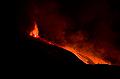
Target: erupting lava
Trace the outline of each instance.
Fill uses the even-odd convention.
[[[77,57],[85,63],[88,64],[106,64],[110,65],[111,63],[110,62],[103,59],[102,58],[95,55],[92,50],[88,50],[88,49],[85,51],[81,51],[78,49],[74,49],[76,48],[72,46],[74,45],[66,44],[63,46],[60,45],[49,41],[45,39],[40,37],[39,34],[39,32],[38,27],[36,22],[35,21],[34,28],[29,34],[31,36],[41,40],[46,43],[57,46],[58,47],[62,48],[71,52],[77,56]]]
[[[44,42],[49,44],[54,45],[52,42],[48,41],[43,38],[42,38],[39,36],[39,32],[38,27],[36,21],[34,24],[34,29],[28,34],[31,36],[35,38],[37,38]]]
[[[38,27],[35,21],[34,26],[34,28],[30,33],[29,35],[35,37],[35,38],[39,38],[39,32]]]

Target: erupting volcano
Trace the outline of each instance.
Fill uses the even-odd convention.
[[[113,27],[112,23],[114,23],[114,21],[113,19],[116,17],[110,14],[113,14],[109,12],[113,12],[108,9],[110,8],[107,1],[99,0],[97,4],[96,1],[86,2],[76,3],[78,2],[73,3],[69,3],[62,1],[40,1],[35,0],[27,5],[27,8],[25,8],[26,14],[29,18],[27,18],[31,21],[28,24],[27,28],[25,27],[24,33],[27,32],[27,35],[30,36],[34,37],[34,39],[37,39],[52,46],[55,46],[69,51],[82,61],[87,64],[98,64],[119,65],[120,63],[120,54],[119,45],[117,49],[116,44],[116,42],[115,44],[116,39],[120,37],[118,32],[113,31]],[[21,25],[20,28],[22,28]]]
[[[49,43],[47,44],[56,45],[54,46],[60,47],[73,53],[74,54],[81,60],[85,63],[88,64],[110,64],[108,65],[112,64],[110,62],[98,57],[93,53],[90,53],[94,51],[87,49],[82,50],[84,51],[80,51],[80,49],[77,49],[73,47],[74,45],[74,44],[70,46],[69,45],[69,44],[62,45],[62,46],[58,44],[56,44],[53,42],[51,42],[45,39],[40,37],[41,36],[37,36],[39,35],[39,31],[36,23],[35,21],[34,28],[30,33],[29,35],[41,40],[44,42]]]

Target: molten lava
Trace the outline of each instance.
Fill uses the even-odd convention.
[[[39,38],[39,32],[38,27],[35,21],[34,26],[34,28],[30,33],[29,35],[35,37],[35,38]]]
[[[39,36],[39,32],[38,27],[36,21],[34,24],[34,29],[28,34],[31,36],[35,38],[37,38],[45,43],[53,45],[53,43],[49,41],[45,40],[47,39],[42,38]]]
[[[111,63],[107,61],[105,61],[102,59],[98,57],[91,53],[93,52],[89,50],[90,51],[84,51],[78,52],[80,51],[76,50],[72,47],[65,45],[67,46],[63,47],[65,49],[73,53],[74,54],[81,60],[85,63],[88,64],[109,64],[110,66]]]
[[[76,49],[73,44],[72,46],[69,42],[68,44],[66,43],[63,45],[62,46],[58,44],[51,42],[45,39],[40,37],[39,35],[39,31],[38,28],[37,23],[34,24],[34,28],[29,34],[29,35],[42,41],[48,44],[57,46],[58,47],[62,48],[71,52],[74,54],[81,60],[85,63],[88,64],[106,64],[110,65],[111,63],[110,62],[105,60],[101,57],[94,54],[95,50],[93,53],[94,48],[93,50],[88,50],[86,47],[85,49],[81,51],[81,50],[79,47]]]

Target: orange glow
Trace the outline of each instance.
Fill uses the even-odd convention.
[[[110,64],[108,65],[112,64],[108,61],[103,60],[103,59],[96,56],[91,52],[93,51],[88,51],[84,52],[86,51],[82,52],[83,51],[79,52],[79,51],[72,48],[73,47],[66,46],[64,47],[63,48],[73,53],[74,54],[81,60],[85,63],[88,64]]]
[[[39,32],[37,24],[35,22],[34,27],[35,28],[31,31],[29,35],[35,37],[35,38],[39,38]]]
[[[75,49],[77,48],[73,47],[73,45],[68,44],[64,44],[64,46],[60,46],[59,44],[56,44],[45,39],[40,37],[39,35],[39,31],[38,28],[37,23],[35,23],[34,28],[30,33],[29,35],[39,39],[40,40],[48,44],[57,46],[58,47],[62,48],[71,52],[74,54],[81,60],[85,63],[88,64],[106,64],[110,65],[111,63],[110,62],[103,59],[101,58],[103,57],[98,56],[93,53],[93,50],[89,50],[86,49],[88,49],[87,45],[86,48],[83,49],[83,50],[79,48]],[[86,50],[87,50],[87,51],[85,51]]]
[[[42,38],[39,36],[39,32],[38,27],[36,21],[34,24],[34,29],[28,34],[31,36],[35,38],[37,38],[45,43],[52,45],[55,45],[53,43],[43,38]]]

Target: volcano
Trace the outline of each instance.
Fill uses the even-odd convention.
[[[73,0],[69,1],[63,0],[22,0],[18,0],[16,1],[17,13],[17,18],[16,45],[14,57],[15,65],[12,67],[17,67],[16,69],[19,73],[17,73],[17,75],[20,73],[20,77],[23,75],[27,76],[27,78],[34,74],[35,74],[34,79],[36,75],[39,75],[39,77],[44,76],[41,78],[45,78],[45,77],[53,79],[54,78],[56,79],[62,77],[61,79],[64,79],[66,75],[68,79],[69,77],[72,78],[84,78],[86,77],[92,79],[89,77],[95,78],[97,75],[96,79],[103,79],[102,76],[104,76],[104,79],[119,79],[118,77],[120,72],[119,68],[120,64],[120,30],[119,26],[120,26],[119,20],[120,16],[120,7],[119,9],[120,2],[116,0],[79,0],[77,1]]]
[[[17,19],[18,27],[17,26],[18,34],[16,37],[18,41],[18,45],[17,46],[19,50],[25,49],[26,53],[23,53],[27,56],[28,55],[32,56],[32,53],[29,54],[27,51],[35,51],[37,57],[38,56],[36,52],[39,51],[40,54],[46,54],[46,56],[42,56],[45,57],[49,57],[44,60],[48,59],[48,61],[56,63],[74,63],[79,62],[83,64],[102,64],[115,65],[119,65],[120,61],[120,56],[119,52],[120,52],[118,43],[119,39],[119,26],[117,17],[119,17],[119,10],[116,8],[115,10],[114,4],[109,1],[99,1],[94,1],[96,0],[90,1],[84,1],[78,2],[76,1],[67,3],[66,1],[60,1],[58,0],[54,1],[50,1],[44,0],[46,1],[38,0],[31,0],[27,2],[18,1],[18,7],[17,5],[18,11]],[[65,52],[67,53],[62,53]]]

